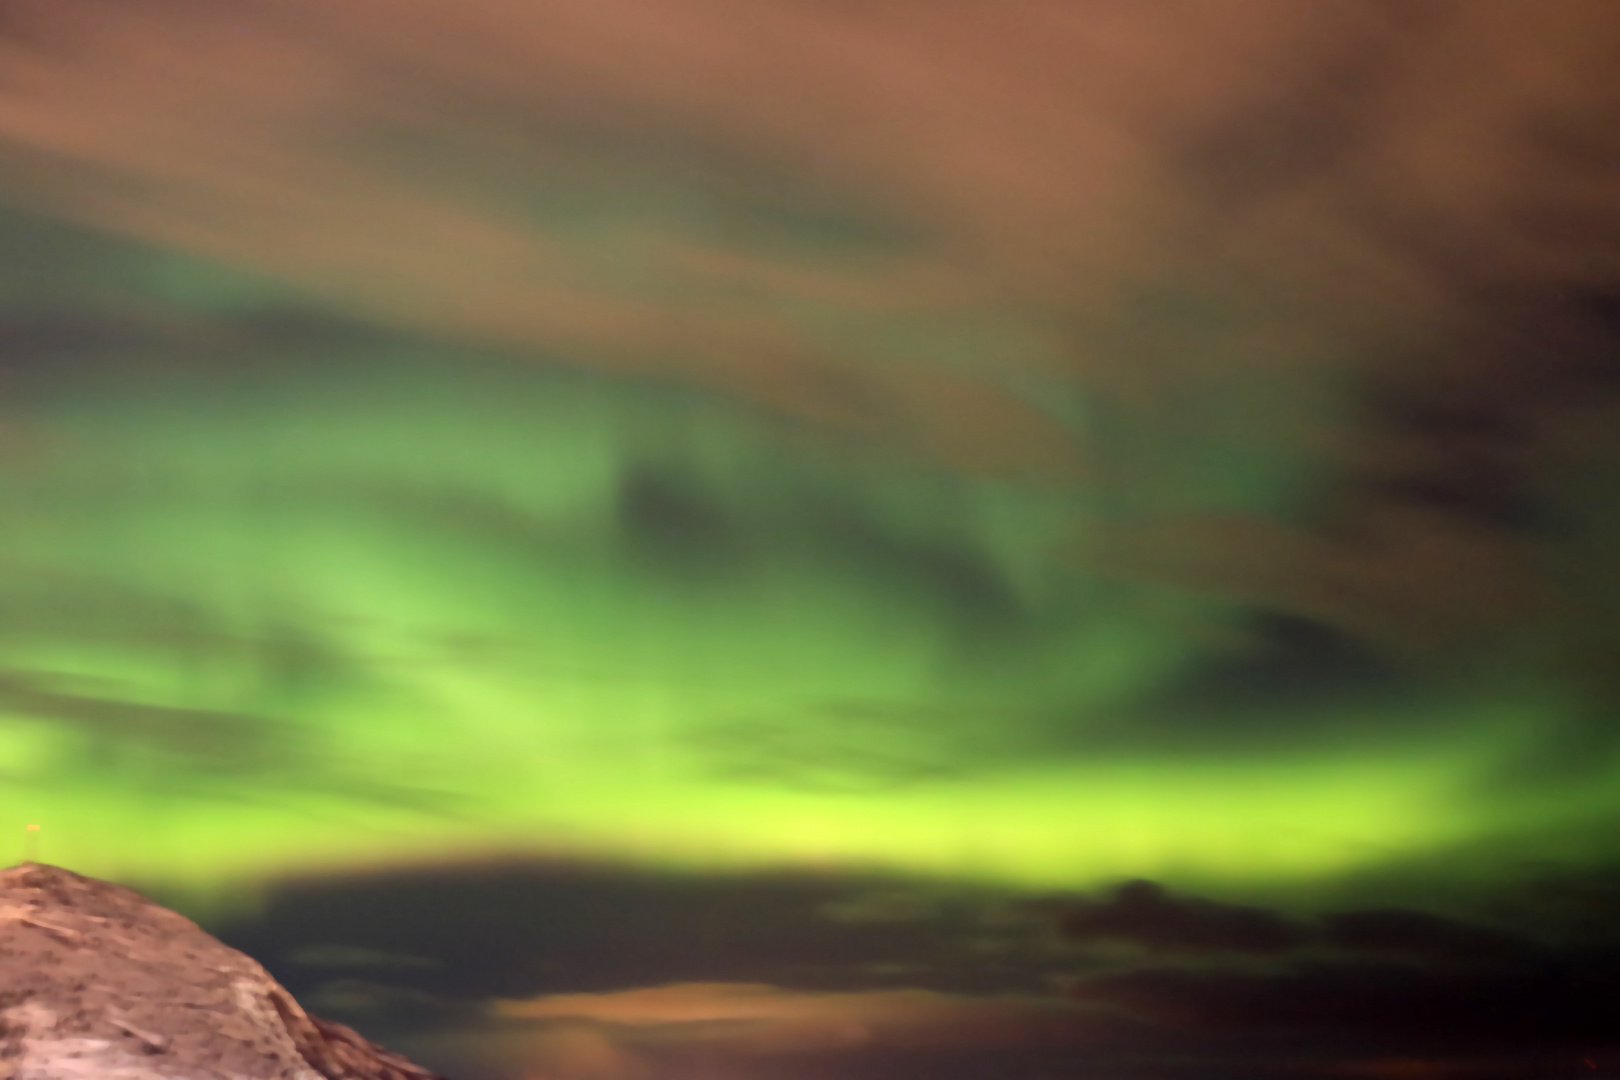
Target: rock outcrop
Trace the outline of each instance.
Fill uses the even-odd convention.
[[[220,943],[194,923],[128,889],[47,865],[27,863],[0,872],[0,1080],[389,1080],[443,1080],[368,1041],[349,1028],[310,1016],[256,961]]]

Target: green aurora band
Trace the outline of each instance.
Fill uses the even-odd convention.
[[[1584,824],[1620,809],[1614,773],[1504,791],[1490,780],[1573,705],[1529,679],[1389,704],[1316,705],[1295,736],[1232,749],[1096,737],[1187,659],[1187,650],[1129,587],[1099,581],[1054,557],[1093,512],[1078,497],[950,474],[896,457],[839,450],[717,399],[417,344],[362,344],[203,349],[180,359],[130,347],[23,370],[6,405],[0,547],[0,829],[21,848],[24,823],[38,824],[41,857],[93,874],[205,886],[341,868],[541,854],[709,872],[788,867],[895,872],[1036,888],[1084,887],[1133,874],[1220,890],[1308,889],[1397,866],[1492,864],[1509,850],[1581,860]],[[238,314],[266,298],[220,271],[153,257],[130,272],[169,302]]]

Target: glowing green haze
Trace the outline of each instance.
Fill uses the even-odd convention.
[[[162,875],[200,882],[293,869],[532,851],[691,867],[864,866],[1056,887],[1136,874],[1217,884],[1309,882],[1475,843],[1539,835],[1620,803],[1597,776],[1584,788],[1487,796],[1486,778],[1530,741],[1552,705],[1502,698],[1314,706],[1293,732],[1221,752],[1195,739],[1117,737],[1133,704],[1173,674],[1186,652],[1130,591],[1104,589],[1053,559],[1088,511],[1067,498],[836,453],[711,401],[398,346],[347,346],[311,363],[271,349],[169,365],[162,357],[79,360],[69,374],[28,375],[8,418],[15,442],[1,479],[1,824],[40,823],[44,857],[94,873]]]

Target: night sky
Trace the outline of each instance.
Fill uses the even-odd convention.
[[[0,0],[0,864],[31,857],[140,887],[257,957],[308,1006],[459,1080],[1459,1080],[1620,1075],[1620,4],[1577,0]]]

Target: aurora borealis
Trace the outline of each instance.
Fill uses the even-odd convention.
[[[323,348],[315,363],[251,324],[269,343],[187,346],[180,360],[128,345],[22,368],[13,376],[18,443],[6,484],[9,623],[6,637],[14,814],[40,822],[54,855],[112,871],[252,874],[368,859],[380,864],[469,850],[599,855],[684,867],[850,865],[1052,887],[1140,874],[1256,884],[1313,879],[1508,836],[1535,843],[1620,799],[1605,769],[1512,793],[1490,780],[1541,741],[1566,705],[1542,683],[1439,689],[1369,658],[1345,695],[1304,686],[1297,702],[1263,684],[1263,658],[1227,657],[1205,674],[1194,646],[1123,586],[1108,590],[1058,561],[1088,521],[1085,500],[897,461],[866,462],[784,437],[733,407],[630,384],[363,338]],[[1351,646],[1325,642],[1296,663],[1358,664]],[[1255,693],[1219,684],[1255,678]]]
[[[78,871],[136,883],[196,913],[324,1008],[464,1080],[922,1076],[1576,1076],[1618,1069],[1619,768],[1620,146],[1620,17],[1602,0],[1114,2],[994,5],[378,0],[18,0],[0,11],[0,841]]]

